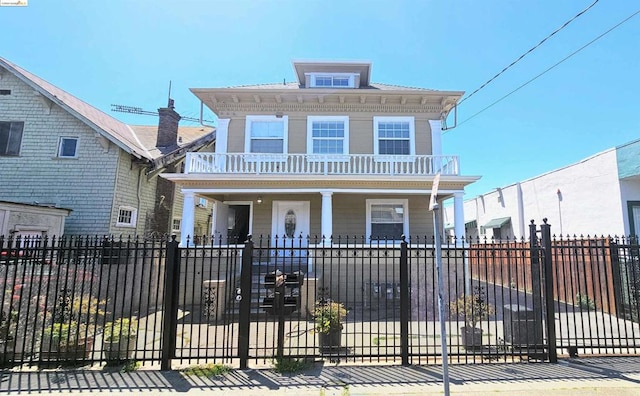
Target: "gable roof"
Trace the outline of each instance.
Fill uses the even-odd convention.
[[[151,161],[165,155],[155,147],[155,142],[158,126],[140,127],[132,127],[120,121],[39,77],[5,59],[0,56],[0,66],[13,74],[36,91],[80,120],[101,135],[126,152],[138,158]],[[175,149],[189,145],[200,140],[199,138],[212,133],[213,128],[191,127],[179,127],[179,135],[183,135],[183,144],[178,144]],[[213,139],[205,139],[209,142]]]

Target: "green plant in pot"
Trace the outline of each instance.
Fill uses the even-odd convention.
[[[127,360],[132,356],[136,349],[138,326],[138,322],[136,318],[122,318],[109,322],[105,323],[104,332],[104,344],[105,358],[109,361]]]
[[[483,330],[477,326],[481,321],[486,319],[495,312],[494,306],[486,301],[486,296],[482,288],[476,287],[471,295],[463,295],[453,301],[449,305],[449,310],[451,314],[463,319],[466,325],[461,327],[462,345],[468,349],[481,348],[483,344],[482,340]]]
[[[72,360],[81,359],[87,356],[87,352],[90,351],[93,344],[93,337],[89,334],[89,330],[86,325],[73,320],[65,323],[59,322],[53,323],[44,329],[44,337],[48,344],[48,348],[44,348],[43,357],[64,360]]]
[[[93,348],[94,337],[96,330],[96,325],[104,314],[103,306],[105,302],[87,294],[81,294],[71,297],[72,293],[64,288],[56,300],[56,306],[52,309],[52,323],[44,329],[41,350],[42,358],[49,360],[78,360],[88,357]]]
[[[314,311],[314,319],[315,323],[314,332],[318,333],[319,337],[319,345],[321,349],[329,349],[340,348],[343,325],[343,321],[348,312],[342,303],[336,302],[329,300],[321,300],[316,303]]]

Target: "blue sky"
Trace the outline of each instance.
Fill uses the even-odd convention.
[[[187,88],[293,81],[292,59],[365,60],[373,62],[372,81],[435,89],[472,91],[595,0],[556,0],[352,1],[276,0],[270,1],[158,0],[60,1],[30,0],[27,7],[0,7],[0,55],[118,118],[131,124],[156,124],[155,118],[110,112],[111,103],[138,106],[151,111],[165,105],[170,79],[177,110],[184,116],[198,117],[199,103]],[[616,145],[640,138],[640,14],[517,92],[469,121],[465,120],[540,73],[640,9],[636,1],[600,0],[594,7],[459,107],[458,127],[443,135],[444,153],[460,155],[463,174],[483,176],[481,180],[467,188],[466,198],[569,164]]]

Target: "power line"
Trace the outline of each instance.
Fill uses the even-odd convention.
[[[617,24],[592,40],[567,56],[561,60],[545,70],[526,82],[502,97],[476,113],[458,124],[457,126],[461,125],[472,119],[478,115],[492,107],[496,104],[500,102],[527,85],[534,81],[554,68],[589,46],[595,42],[620,26],[635,16],[640,13],[640,9]],[[443,132],[446,133],[447,131]]]
[[[595,5],[600,0],[596,0],[590,5],[565,23],[546,37],[541,41],[533,47],[524,53],[514,61],[503,69],[498,73],[470,94],[461,100],[458,104],[458,106],[471,97],[479,91],[485,87],[502,74],[540,46],[549,39],[567,26],[573,21],[585,13]]]

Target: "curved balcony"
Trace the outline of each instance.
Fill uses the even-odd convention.
[[[367,175],[392,176],[396,175],[415,176],[432,176],[439,172],[443,175],[459,176],[459,157],[451,155],[436,156],[428,155],[383,155],[361,154],[346,155],[334,154],[280,154],[258,153],[227,153],[223,154],[209,153],[187,153],[185,170],[185,174],[220,174],[257,175],[261,174],[300,175]]]

